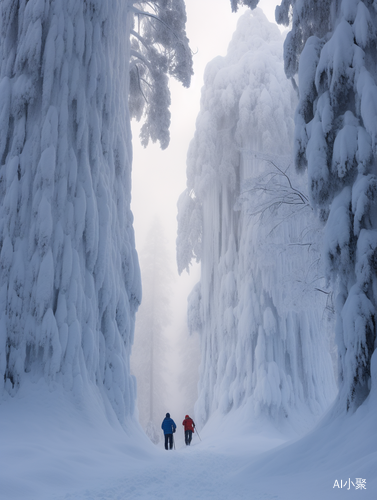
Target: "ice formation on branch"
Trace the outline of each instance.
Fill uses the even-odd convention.
[[[319,287],[318,274],[318,230],[301,180],[289,167],[293,134],[293,119],[292,112],[297,102],[295,92],[284,74],[283,61],[283,40],[277,27],[267,21],[261,10],[245,13],[240,19],[226,56],[216,58],[207,66],[195,136],[189,148],[187,164],[187,188],[179,200],[177,255],[179,271],[188,269],[193,257],[201,261],[201,280],[192,292],[189,301],[188,319],[190,328],[200,332],[202,356],[197,418],[204,422],[216,409],[225,412],[248,403],[255,414],[264,413],[276,419],[288,416],[303,405],[315,414],[321,412],[334,396],[335,388],[331,361],[327,348],[321,318],[325,304],[325,295],[314,289]]]
[[[4,0],[0,6],[1,65],[0,79],[0,384],[9,394],[14,394],[26,376],[44,376],[48,382],[61,384],[79,397],[90,386],[98,387],[105,400],[110,402],[120,421],[133,412],[135,397],[134,382],[129,370],[129,355],[133,338],[134,316],[141,299],[140,275],[130,211],[132,150],[128,101],[133,61],[137,56],[131,34],[135,37],[134,17],[143,15],[142,8],[145,3],[120,0],[22,0],[18,2]],[[154,105],[162,112],[168,101],[160,99],[163,86],[159,81],[168,72],[189,83],[190,60],[180,48],[170,46],[170,58],[159,54],[160,68],[146,58],[154,51],[153,44],[163,46],[169,52],[169,43],[184,30],[184,2],[177,2],[174,13],[166,1],[156,2],[166,34],[161,29],[140,39],[150,44],[143,63],[153,65],[154,83],[160,87],[149,95],[147,121],[157,127],[153,114]],[[155,139],[149,125],[149,134]]]
[[[366,399],[371,387],[371,358],[376,349],[377,257],[377,79],[376,75],[377,9],[376,2],[356,0],[344,0],[336,2],[320,0],[313,9],[313,2],[306,0],[299,2],[284,0],[276,12],[277,21],[287,25],[292,11],[292,28],[285,41],[285,67],[287,76],[293,78],[297,73],[300,98],[296,114],[295,143],[295,158],[298,168],[307,167],[311,202],[326,223],[325,241],[328,278],[338,285],[336,332],[339,356],[339,377],[341,381],[339,403],[341,408],[356,408]]]

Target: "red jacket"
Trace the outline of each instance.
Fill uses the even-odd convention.
[[[190,431],[194,432],[195,423],[194,422],[187,414],[185,417],[185,419],[182,423],[183,427],[184,425],[184,430],[186,431],[190,430]]]

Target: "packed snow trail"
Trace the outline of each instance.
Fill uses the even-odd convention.
[[[160,444],[156,449],[156,455],[152,460],[126,463],[123,478],[109,485],[94,489],[88,488],[53,500],[149,500],[153,499],[174,500],[273,500],[331,500],[343,497],[347,489],[347,500],[375,500],[377,489],[377,439],[371,414],[365,409],[349,419],[330,422],[294,442],[266,423],[251,424],[245,420],[226,418],[212,421],[210,427],[203,430],[203,441],[199,442],[196,435],[194,445],[187,447],[183,444],[183,436],[178,435],[177,450],[165,451]],[[356,477],[365,479],[366,489],[357,490],[355,486]],[[350,488],[336,488],[336,483],[350,479]]]
[[[374,403],[370,401],[352,416],[332,419],[327,417],[312,431],[300,438],[287,425],[282,433],[265,420],[251,422],[246,411],[236,412],[226,417],[216,414],[201,433],[202,442],[195,436],[192,447],[186,447],[183,442],[183,432],[176,434],[176,450],[165,451],[161,444],[154,449],[156,455],[151,459],[126,463],[123,477],[109,485],[94,489],[88,488],[53,500],[148,500],[152,499],[175,500],[238,500],[330,500],[344,497],[345,488],[337,488],[335,484],[349,480],[351,486],[347,490],[347,499],[375,500],[377,491],[377,438],[373,413]],[[296,422],[294,427],[304,426],[308,421],[304,411]],[[354,486],[357,477],[365,480],[366,488],[361,491]]]
[[[185,446],[182,439],[176,439],[176,449],[169,451],[163,450],[163,444],[159,443],[157,457],[149,462],[137,462],[131,465],[126,463],[124,478],[118,482],[103,487],[94,489],[88,488],[80,492],[76,492],[59,497],[55,500],[107,500],[156,499],[173,500],[182,499],[217,499],[222,500],[251,498],[261,500],[275,499],[277,497],[262,490],[254,491],[250,483],[243,481],[237,484],[237,472],[241,471],[247,461],[258,456],[261,452],[282,443],[283,439],[276,436],[269,438],[263,434],[247,438],[247,447],[242,437],[234,442],[224,442],[220,435],[218,444],[213,443],[201,442],[195,437],[190,447]]]

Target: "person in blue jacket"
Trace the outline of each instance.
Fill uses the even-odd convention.
[[[171,450],[173,447],[173,433],[175,433],[176,429],[176,425],[172,418],[170,418],[170,413],[166,413],[166,416],[163,421],[161,427],[163,430],[165,438],[165,449],[168,450],[168,443]]]

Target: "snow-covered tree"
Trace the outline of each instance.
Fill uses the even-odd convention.
[[[133,412],[135,396],[134,384],[129,367],[129,354],[133,340],[134,316],[141,299],[140,276],[130,210],[132,157],[129,107],[130,77],[137,52],[131,39],[135,36],[134,17],[143,15],[140,8],[145,3],[122,0],[7,0],[0,3],[0,199],[0,384],[10,395],[15,393],[25,377],[44,375],[46,381],[61,384],[79,397],[91,385],[98,388],[105,400],[110,402],[120,421]],[[162,64],[157,71],[175,73],[187,83],[182,74],[191,72],[189,65],[181,71],[180,59],[186,55],[175,56],[178,49],[168,46],[177,25],[164,18],[159,23],[169,32],[165,42],[145,36],[146,44],[152,44],[146,57],[151,55],[155,43],[174,56],[168,69]],[[159,110],[168,105],[168,99],[161,101],[157,91],[149,97],[148,117],[152,115],[153,99],[157,99]],[[167,1],[160,1],[161,13],[170,12]],[[184,22],[183,2],[177,2]],[[157,75],[150,84],[162,85]],[[144,58],[145,65],[155,63]]]
[[[153,442],[158,443],[161,434],[160,425],[166,411],[167,404],[166,381],[166,371],[168,355],[168,342],[164,333],[170,322],[171,313],[170,306],[171,288],[173,276],[171,260],[161,222],[156,218],[148,234],[145,246],[140,253],[140,262],[142,273],[143,301],[136,318],[135,339],[131,360],[131,369],[137,380],[138,396],[139,421]]]
[[[169,133],[170,119],[170,93],[168,85],[168,77],[172,76],[182,83],[185,87],[189,86],[192,73],[192,57],[185,32],[186,16],[184,0],[157,0],[152,2],[146,1],[135,1],[132,10],[134,14],[134,26],[131,33],[130,96],[130,113],[139,121],[144,115],[145,121],[141,128],[140,137],[143,145],[147,146],[150,138],[153,142],[159,141],[163,150],[168,146],[170,137]]]
[[[293,109],[297,102],[294,90],[284,74],[282,37],[277,27],[267,21],[260,9],[253,12],[247,11],[240,19],[226,57],[218,57],[207,66],[195,136],[189,148],[187,164],[187,189],[179,199],[179,230],[177,242],[177,256],[179,271],[188,268],[193,257],[201,261],[201,279],[190,295],[188,317],[190,329],[200,332],[202,357],[197,415],[198,421],[205,421],[217,408],[223,413],[247,403],[254,414],[264,413],[276,419],[284,418],[303,406],[318,414],[327,406],[335,392],[332,367],[321,325],[321,316],[327,296],[302,282],[309,275],[318,259],[317,235],[313,243],[305,233],[316,222],[303,194],[305,211],[293,210],[291,203],[282,203],[283,189],[291,189],[291,194],[304,193],[303,179],[287,170],[293,137]],[[257,217],[255,211],[256,202],[264,212],[264,218]],[[276,205],[269,195],[272,186],[274,196],[281,197]],[[275,176],[279,170],[286,184]]]
[[[376,156],[377,126],[377,78],[376,73],[377,11],[376,2],[357,0],[327,1],[314,2],[284,0],[276,12],[277,21],[286,25],[292,20],[292,27],[285,44],[285,69],[288,77],[293,78],[297,75],[300,98],[296,114],[295,157],[298,169],[307,167],[311,202],[326,225],[326,256],[328,277],[338,286],[336,332],[339,356],[340,406],[348,409],[358,407],[369,394],[371,383],[371,359],[376,347],[377,260],[377,171]]]

